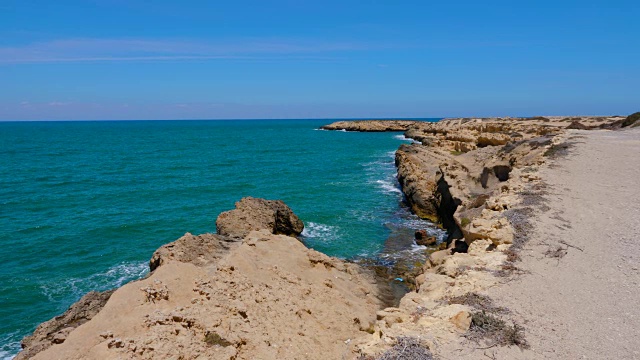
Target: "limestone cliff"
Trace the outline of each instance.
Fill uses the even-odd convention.
[[[555,117],[516,118],[453,118],[435,122],[404,122],[398,125],[393,121],[341,121],[322,127],[326,129],[342,129],[350,131],[380,131],[385,128],[389,131],[403,131],[406,137],[413,139],[418,143],[402,145],[396,153],[396,166],[398,170],[398,179],[407,202],[414,213],[423,218],[440,224],[449,231],[448,245],[456,239],[464,238],[467,244],[457,244],[462,252],[474,239],[489,239],[496,245],[512,242],[509,226],[500,214],[516,202],[515,193],[521,190],[521,180],[526,183],[535,178],[535,168],[544,163],[544,155],[557,142],[556,137],[564,133],[564,129],[576,127],[575,123],[580,123],[582,129],[596,129],[616,127],[626,118],[620,117]]]
[[[174,242],[163,246],[155,252],[150,263],[152,272],[147,278],[133,282],[102,296],[100,303],[83,300],[73,306],[54,326],[49,322],[40,326],[33,336],[25,339],[19,358],[52,359],[149,359],[169,358],[194,359],[335,359],[350,351],[350,340],[372,330],[375,314],[381,305],[375,280],[359,267],[308,249],[296,238],[275,233],[298,235],[302,230],[302,223],[283,202],[246,198],[236,204],[236,210],[221,214],[216,221],[220,234],[186,235]],[[83,316],[68,316],[69,312]]]
[[[440,224],[449,230],[448,248],[432,253],[415,280],[416,290],[404,296],[397,307],[382,309],[381,293],[373,278],[360,267],[308,249],[294,237],[302,232],[303,224],[283,202],[249,198],[242,199],[234,209],[217,217],[217,234],[187,235],[158,249],[150,260],[151,274],[146,278],[126,285],[112,292],[89,294],[71,307],[68,312],[39,326],[33,336],[25,338],[19,359],[154,359],[158,358],[267,359],[352,359],[378,356],[402,339],[411,338],[414,344],[427,347],[437,355],[441,345],[458,339],[471,327],[474,304],[455,299],[471,298],[496,285],[516,269],[514,251],[522,244],[526,223],[542,185],[536,173],[554,154],[566,149],[567,127],[597,129],[622,127],[625,117],[539,117],[534,118],[447,119],[437,123],[406,121],[375,121],[343,122],[327,125],[324,129],[358,131],[401,131],[419,143],[401,146],[395,155],[399,181],[407,202],[415,213]]]
[[[418,122],[410,125],[403,134],[419,143],[401,145],[395,155],[399,181],[407,203],[418,216],[440,224],[449,231],[448,249],[432,252],[415,281],[417,290],[404,296],[398,307],[380,310],[371,335],[366,335],[354,340],[354,352],[376,357],[402,338],[410,337],[427,347],[437,356],[442,345],[456,341],[471,328],[473,314],[483,309],[467,299],[482,298],[483,292],[517,273],[517,252],[526,239],[527,220],[539,207],[539,197],[544,187],[536,173],[555,153],[564,151],[568,140],[566,128],[575,128],[578,121],[585,129],[606,129],[620,127],[623,117],[538,117],[534,118],[446,119],[436,123]],[[347,130],[376,129],[386,126],[363,123],[351,125],[339,122],[339,128]]]

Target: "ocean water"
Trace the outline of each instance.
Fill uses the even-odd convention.
[[[155,249],[187,233],[215,232],[215,219],[220,212],[231,209],[242,196],[284,200],[304,222],[303,241],[311,248],[342,258],[388,258],[401,251],[421,251],[411,240],[412,230],[432,226],[412,215],[401,205],[402,195],[395,179],[394,152],[400,144],[410,141],[397,133],[362,133],[316,130],[330,120],[247,120],[239,121],[33,122],[0,122],[0,296],[0,360],[17,354],[20,339],[34,330],[36,325],[60,313],[89,290],[107,290],[143,276],[148,272],[147,262]],[[445,236],[433,227],[434,234]]]

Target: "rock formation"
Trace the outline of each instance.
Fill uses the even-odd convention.
[[[375,279],[359,267],[306,248],[298,239],[277,233],[296,234],[302,232],[302,223],[282,201],[245,198],[236,204],[236,210],[221,214],[216,221],[219,234],[186,235],[174,242],[163,246],[154,253],[150,263],[152,272],[147,278],[127,284],[113,292],[87,295],[62,316],[41,325],[32,337],[25,338],[24,349],[18,358],[51,359],[121,359],[196,358],[219,359],[334,359],[350,353],[350,340],[371,331],[381,304]]]
[[[536,172],[553,154],[567,150],[568,126],[579,123],[581,128],[596,129],[636,126],[637,120],[620,117],[538,117],[534,118],[448,119],[435,123],[408,121],[358,121],[333,123],[322,128],[334,130],[365,131],[402,131],[417,143],[401,146],[396,153],[398,178],[407,202],[418,216],[440,224],[449,231],[448,248],[432,253],[413,281],[417,291],[406,294],[398,306],[382,309],[381,293],[373,278],[360,267],[308,249],[294,237],[302,232],[303,224],[283,202],[244,198],[236,204],[236,209],[220,214],[216,222],[217,234],[187,235],[158,249],[150,260],[151,274],[146,278],[126,285],[112,292],[88,294],[61,316],[40,325],[33,336],[25,338],[18,359],[154,359],[158,358],[267,359],[352,359],[378,355],[409,337],[413,346],[425,346],[437,355],[440,344],[456,340],[470,328],[477,305],[455,299],[479,297],[486,288],[496,285],[514,269],[514,250],[522,246],[526,222],[542,186]],[[427,243],[426,232],[415,234]]]
[[[193,235],[187,232],[184,236],[175,241],[162,246],[154,252],[149,263],[150,271],[153,271],[160,266],[171,261],[177,261],[185,263],[190,263],[201,267],[214,264],[231,249],[238,246],[241,240],[227,236],[212,234]]]
[[[220,214],[216,221],[217,232],[219,235],[239,238],[243,238],[250,232],[256,230],[267,229],[273,234],[280,234],[296,236],[300,234],[304,228],[302,221],[298,218],[284,202],[260,199],[249,197],[245,197],[235,204],[237,209],[224,212]]]
[[[327,125],[321,127],[321,129],[328,130],[336,130],[357,131],[366,132],[405,131],[413,126],[418,122],[409,120],[357,120],[355,121],[340,121]]]
[[[550,125],[543,120],[461,119],[451,119],[435,123],[419,123],[404,134],[422,142],[401,146],[396,153],[396,163],[398,170],[398,179],[410,207],[418,216],[443,225],[449,232],[448,244],[457,239],[465,238],[468,246],[475,238],[491,239],[497,244],[510,242],[509,236],[503,231],[485,231],[478,228],[484,228],[487,222],[495,222],[500,230],[509,226],[495,218],[501,216],[494,212],[508,209],[509,187],[508,180],[523,169],[543,163],[543,154],[552,143],[553,136],[562,132],[561,125]],[[463,252],[466,245],[460,245]]]
[[[621,124],[622,127],[636,127],[640,126],[640,112],[636,112],[628,116]]]
[[[420,217],[440,224],[449,231],[448,245],[455,240],[464,238],[467,244],[458,244],[458,250],[462,251],[476,239],[490,240],[495,245],[513,242],[511,226],[501,213],[518,202],[516,193],[522,189],[522,184],[535,180],[533,173],[537,167],[544,163],[545,153],[552,151],[557,137],[567,128],[593,129],[598,128],[607,128],[623,121],[622,117],[536,117],[532,118],[453,118],[435,122],[407,122],[395,127],[387,121],[342,121],[322,127],[326,129],[343,129],[351,131],[379,131],[384,128],[390,128],[395,131],[406,127],[405,136],[418,142],[401,146],[396,153],[396,163],[399,183],[412,211]]]
[[[54,344],[59,344],[64,342],[71,331],[83,324],[91,320],[104,306],[115,291],[111,290],[110,291],[98,292],[93,291],[88,293],[75,303],[63,314],[41,324],[37,327],[33,334],[24,338],[21,343],[23,350],[13,359],[17,360],[28,359],[32,357],[36,354],[45,350]]]
[[[537,118],[446,119],[436,123],[419,122],[411,124],[404,134],[418,143],[401,145],[396,154],[398,179],[408,204],[419,217],[433,221],[449,230],[448,249],[433,252],[415,280],[417,291],[406,294],[397,307],[380,310],[372,334],[354,340],[355,353],[373,356],[381,353],[400,338],[412,337],[437,354],[440,344],[455,341],[470,328],[472,311],[478,311],[472,303],[456,302],[451,299],[480,297],[484,290],[499,283],[503,277],[518,270],[513,263],[526,235],[526,217],[531,214],[542,185],[535,172],[554,154],[565,149],[568,134],[565,129],[571,124],[581,124],[582,129],[618,128],[625,118],[619,117],[535,117]],[[361,123],[351,125],[339,121],[337,128],[356,131],[370,131],[386,126]]]

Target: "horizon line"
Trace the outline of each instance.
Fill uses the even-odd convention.
[[[4,120],[0,119],[0,122],[106,122],[129,121],[258,121],[281,120],[285,121],[292,120],[343,120],[347,121],[356,120],[413,120],[438,119],[453,118],[451,117],[349,117],[335,117],[291,118],[279,118],[275,117],[273,118],[232,118],[210,119],[204,118],[182,119],[84,119],[52,120],[43,119],[31,120]]]

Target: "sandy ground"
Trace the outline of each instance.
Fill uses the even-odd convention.
[[[541,176],[548,185],[548,209],[534,219],[535,230],[530,241],[523,251],[520,267],[530,273],[489,290],[488,295],[514,312],[514,318],[524,326],[530,349],[523,351],[517,348],[496,348],[480,349],[474,344],[453,344],[445,358],[531,359],[640,359],[640,129],[624,131],[574,131],[569,135],[576,143],[571,152],[541,171]],[[560,258],[545,255],[549,249],[557,250],[560,245],[567,254]]]

